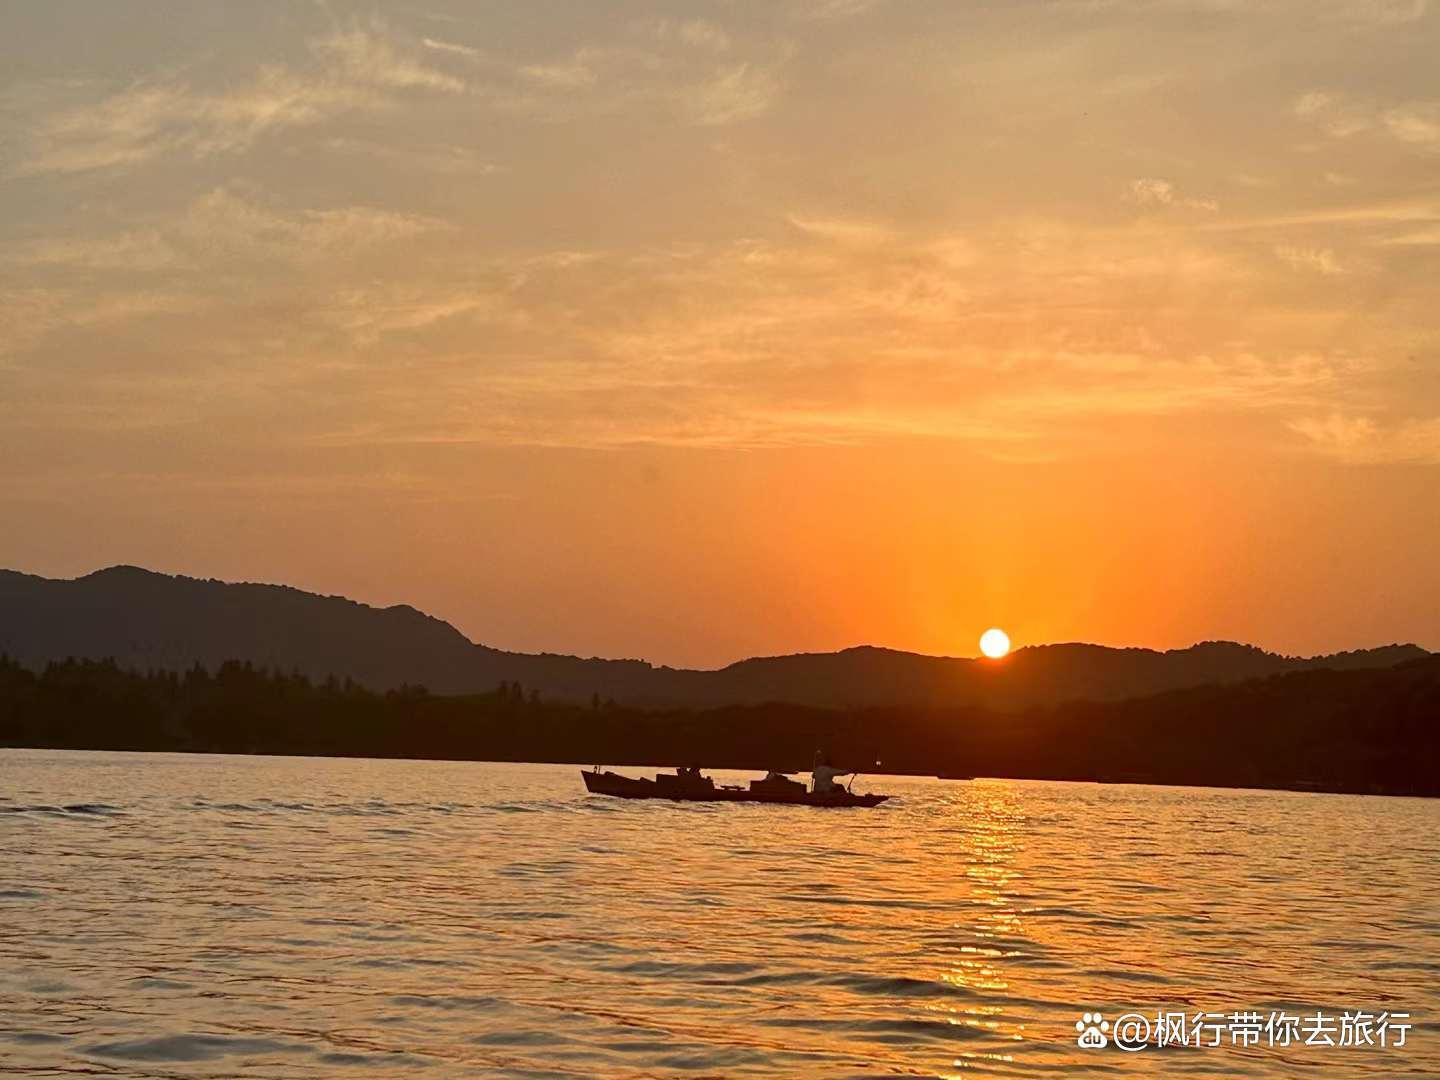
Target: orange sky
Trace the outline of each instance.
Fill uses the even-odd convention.
[[[1172,646],[1220,636],[1306,654],[1405,639],[1440,648],[1440,373],[1434,310],[1440,310],[1440,17],[1422,0],[1238,4],[1201,0],[975,5],[798,0],[757,5],[559,4],[488,9],[450,2],[386,14],[347,5],[7,5],[0,15],[0,565],[65,577],[121,561],[204,576],[276,581],[379,603],[412,602],[492,645],[716,665],[745,655],[872,643],[968,656],[986,625],[1005,626],[1017,644],[1057,640]]]

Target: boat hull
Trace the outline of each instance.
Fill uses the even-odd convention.
[[[814,806],[819,807],[874,807],[887,800],[890,796],[878,794],[854,794],[842,789],[823,795],[818,795],[803,789],[796,791],[758,791],[735,787],[671,784],[661,784],[653,780],[631,778],[611,772],[583,771],[582,775],[587,789],[591,793],[629,799],[662,799],[691,802],[732,802]]]

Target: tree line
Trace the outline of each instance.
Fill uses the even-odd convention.
[[[0,746],[563,762],[586,764],[806,769],[818,748],[859,771],[1291,788],[1440,796],[1440,655],[1385,669],[1302,671],[1238,684],[1206,686],[1113,703],[1078,702],[1015,712],[907,707],[834,710],[779,704],[696,710],[633,709],[595,696],[586,703],[546,700],[537,690],[506,681],[486,695],[440,696],[413,685],[378,693],[346,679],[319,680],[232,660],[211,671],[197,665],[184,672],[125,669],[108,660],[69,659],[35,671],[0,656]]]

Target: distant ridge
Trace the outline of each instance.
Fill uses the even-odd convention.
[[[508,680],[549,697],[588,701],[594,695],[629,705],[706,707],[774,702],[837,708],[877,706],[977,706],[1012,709],[1077,700],[1112,701],[1190,687],[1233,682],[1308,668],[1384,668],[1430,654],[1413,644],[1392,645],[1313,658],[1286,657],[1234,642],[1208,642],[1166,652],[1075,643],[1024,647],[1001,662],[927,656],[866,645],[836,652],[753,658],[713,671],[674,669],[638,661],[505,652],[471,642],[450,624],[405,605],[379,609],[338,596],[323,596],[280,585],[224,582],[161,574],[133,566],[115,566],[67,581],[0,569],[0,651],[32,669],[66,657],[113,658],[125,668],[177,670],[236,659],[322,679],[333,674],[381,691],[410,683],[444,694],[485,692]]]

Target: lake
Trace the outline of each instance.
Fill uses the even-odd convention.
[[[861,777],[854,787],[898,796],[877,810],[621,801],[587,795],[574,766],[0,750],[0,1073],[134,1077],[841,1077],[1099,1074],[1146,1076],[1440,1075],[1440,801],[1296,793],[1037,782]],[[1162,1030],[1176,1016],[1198,1020],[1182,1046]],[[1131,1046],[1116,1045],[1127,1013]]]

